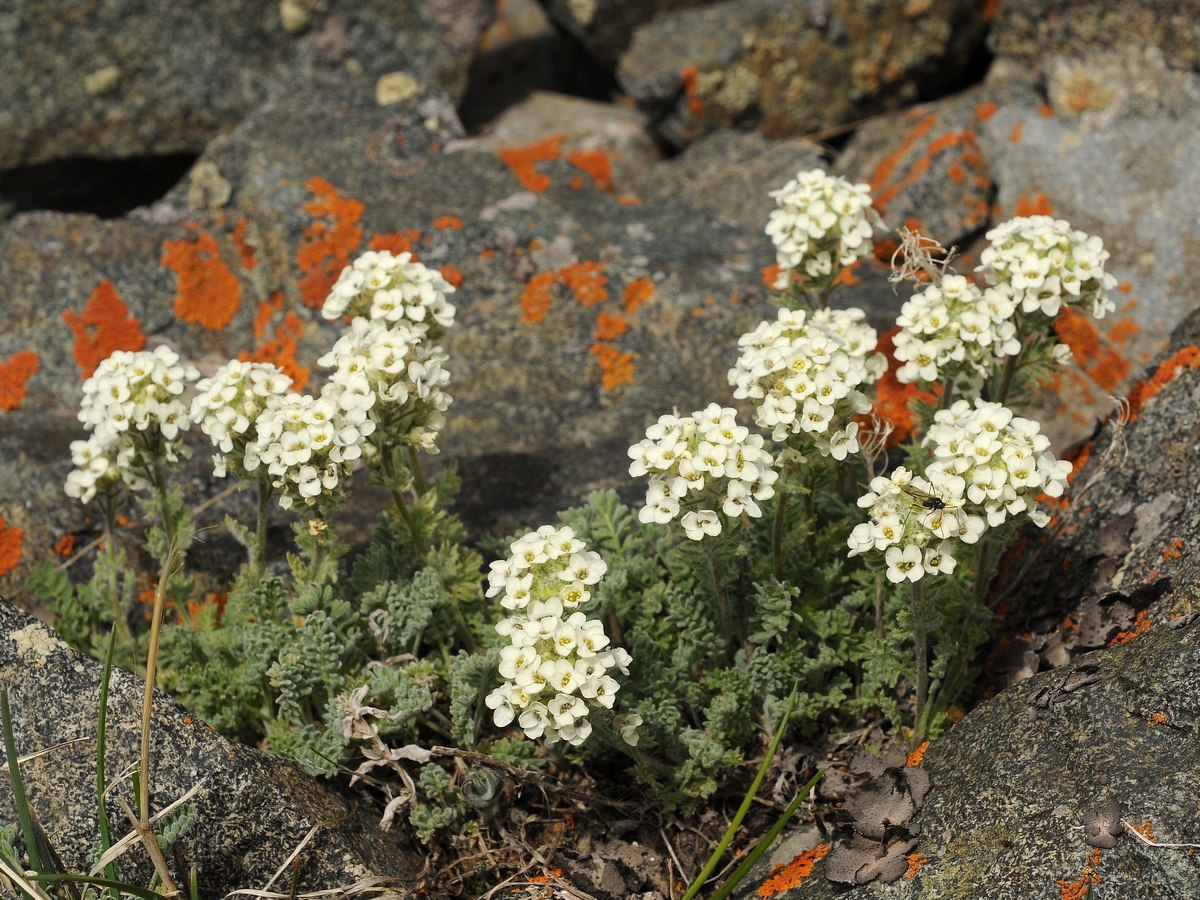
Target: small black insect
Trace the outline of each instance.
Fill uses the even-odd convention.
[[[935,495],[911,485],[901,485],[901,489],[904,493],[917,500],[921,501],[921,506],[925,509],[931,511],[939,511],[950,508],[946,502]]]

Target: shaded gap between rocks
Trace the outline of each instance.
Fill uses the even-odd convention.
[[[193,152],[113,159],[77,157],[0,171],[0,204],[8,214],[40,210],[92,214],[104,219],[119,218],[135,208],[150,204],[160,199],[186,175],[198,157]]]

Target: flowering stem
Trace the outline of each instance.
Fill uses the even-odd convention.
[[[1004,404],[1011,386],[1012,380],[1018,367],[1025,350],[1025,345],[1022,345],[1021,350],[1015,355],[1008,357],[1001,378],[1001,382],[993,401]]]
[[[409,467],[412,474],[414,489],[418,497],[422,496],[427,492],[427,488],[416,447],[409,445],[407,452]]]
[[[267,531],[269,511],[269,503],[273,492],[273,488],[269,477],[260,476],[257,481],[257,491],[258,497],[256,539],[252,565],[256,574],[261,574],[265,568]]]
[[[118,575],[115,564],[116,530],[116,511],[105,503],[103,512],[105,523],[105,537],[102,552],[108,556],[108,585],[115,627],[122,645],[132,647],[135,642],[122,606]]]
[[[717,559],[717,554],[709,554],[708,556],[718,610],[719,618],[727,649],[736,646],[732,612],[723,581],[721,567]]]
[[[918,745],[924,740],[926,724],[926,709],[928,702],[929,685],[928,668],[928,638],[923,621],[924,612],[921,608],[922,604],[922,588],[920,580],[911,584],[912,598],[912,609],[915,673],[915,699],[913,741]]]
[[[418,568],[423,567],[425,562],[425,549],[423,540],[420,536],[414,519],[397,484],[396,469],[393,453],[391,447],[383,447],[380,455],[383,470],[397,511],[407,528],[411,537],[413,549],[416,555]],[[414,471],[414,481],[417,476]]]
[[[785,514],[789,493],[785,490],[780,490],[776,506],[772,534],[773,566],[773,574],[777,581],[782,581],[783,555],[783,546]]]

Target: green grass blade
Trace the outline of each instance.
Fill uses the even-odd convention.
[[[774,757],[786,728],[796,697],[795,691],[793,691],[772,741],[742,803],[718,845],[704,867],[692,883],[682,900],[692,900],[699,892],[710,875],[714,871],[735,837],[737,830],[749,809],[764,779],[770,763]]]
[[[825,773],[827,769],[820,769],[804,786],[770,830],[758,843],[710,900],[725,900],[750,871],[783,830],[792,817],[817,783]]]
[[[82,875],[66,874],[44,874],[31,877],[31,881],[41,883],[53,883],[64,882],[74,884],[86,884],[109,889],[146,900],[163,900],[163,895],[155,891],[118,881],[102,878]]]
[[[0,688],[0,724],[2,728],[8,775],[12,789],[14,804],[26,843],[29,866],[34,871],[40,873],[45,871],[38,849],[37,838],[34,831],[22,780],[20,774],[7,690]]]
[[[107,708],[112,662],[115,648],[116,630],[111,631],[105,654],[101,680],[99,688],[99,704],[97,720],[96,778],[97,792],[97,813],[101,855],[111,847],[111,838],[105,800],[106,785],[105,766]],[[106,879],[114,881],[118,878],[115,863],[110,863],[104,870]]]

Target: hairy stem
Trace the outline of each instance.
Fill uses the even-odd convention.
[[[103,551],[109,559],[108,572],[108,588],[116,632],[122,646],[133,648],[134,639],[122,605],[119,578],[115,563],[116,545],[116,512],[106,504],[104,508],[105,532]]]
[[[924,740],[926,727],[926,708],[928,703],[929,681],[928,636],[923,623],[922,596],[922,586],[920,580],[911,584],[915,675],[915,700],[913,742],[918,745]]]
[[[273,492],[273,488],[269,477],[260,476],[257,481],[257,513],[255,549],[252,564],[255,573],[260,576],[265,568],[266,552],[266,546],[269,512],[269,505]]]
[[[409,467],[412,474],[414,490],[419,498],[427,492],[427,487],[417,450],[414,446],[407,447],[407,454]]]
[[[782,581],[783,569],[783,546],[785,519],[785,515],[789,494],[786,490],[781,490],[778,496],[773,524],[772,535],[773,575],[777,581]]]
[[[413,549],[416,555],[418,568],[424,567],[425,561],[425,549],[424,542],[419,533],[416,523],[397,483],[396,466],[391,447],[383,447],[380,456],[382,463],[382,468],[397,511],[409,532],[412,542]],[[415,470],[413,474],[415,487],[419,470]]]

